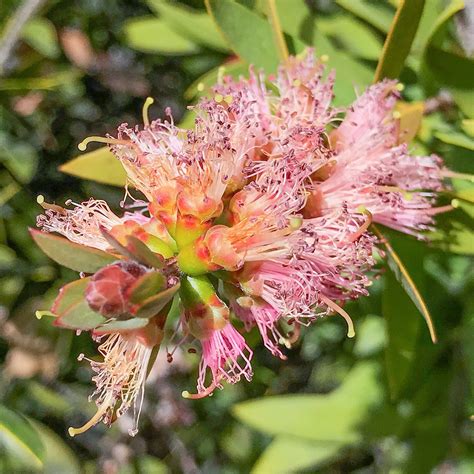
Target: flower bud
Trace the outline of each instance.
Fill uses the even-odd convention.
[[[116,317],[129,311],[128,290],[135,282],[140,277],[147,271],[145,267],[134,262],[119,262],[107,266],[95,273],[87,287],[85,293],[86,299],[91,309],[107,317]]]

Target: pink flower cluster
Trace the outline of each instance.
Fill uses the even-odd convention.
[[[126,168],[131,193],[143,196],[133,198],[135,211],[118,218],[106,204],[97,200],[74,205],[73,209],[50,209],[38,221],[45,230],[59,232],[74,242],[107,251],[114,252],[101,230],[105,229],[118,239],[133,234],[161,256],[182,282],[178,293],[182,310],[180,326],[185,336],[192,336],[203,346],[196,395],[184,394],[193,399],[209,394],[224,382],[235,383],[243,377],[250,381],[252,352],[241,333],[256,326],[265,345],[276,356],[285,357],[281,346],[290,346],[300,328],[325,315],[339,313],[347,320],[351,337],[354,332],[352,322],[343,308],[345,302],[367,294],[378,243],[369,226],[376,222],[422,239],[426,230],[433,228],[433,215],[447,209],[434,207],[437,193],[442,188],[442,162],[438,156],[410,156],[408,145],[400,142],[399,121],[393,111],[400,92],[396,82],[387,80],[369,87],[348,109],[332,108],[334,74],[325,75],[323,64],[315,60],[310,50],[304,58],[292,58],[271,78],[251,71],[249,79],[226,78],[192,109],[197,115],[194,130],[183,130],[170,121],[146,121],[144,128],[120,126],[117,139],[107,139],[112,151]],[[143,372],[130,362],[105,366],[105,375],[95,377],[128,402],[141,393],[140,384],[134,383],[134,393],[123,395],[124,389],[113,385],[124,379],[117,376],[115,367],[132,365],[139,381],[144,382]],[[113,345],[115,353],[122,337],[122,347],[132,347],[138,354],[132,332],[109,335],[114,344],[102,345],[101,352]],[[93,310],[107,305],[105,292],[88,294]],[[106,400],[109,412],[118,398],[101,392],[100,402]],[[149,353],[139,357],[148,364]],[[103,366],[93,363],[94,371]]]

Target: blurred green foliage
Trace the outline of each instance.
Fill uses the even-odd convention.
[[[89,368],[75,359],[79,353],[95,354],[90,338],[52,327],[47,317],[37,321],[34,310],[47,308],[59,286],[73,279],[74,273],[52,263],[31,241],[27,228],[35,223],[37,193],[61,204],[67,199],[102,198],[118,205],[124,194],[111,184],[119,184],[124,177],[102,149],[66,165],[63,171],[88,179],[84,181],[57,171],[78,154],[76,146],[85,136],[112,133],[121,122],[139,123],[145,96],[156,98],[150,115],[161,116],[169,105],[177,122],[193,123],[186,105],[206,92],[223,72],[237,76],[246,72],[249,62],[272,73],[279,62],[263,0],[207,0],[210,16],[201,1],[144,1],[52,0],[43,2],[20,30],[0,73],[0,353],[1,361],[0,472],[91,473],[217,472],[221,473],[358,472],[422,473],[427,472],[474,472],[474,348],[474,283],[472,221],[474,210],[473,184],[460,177],[453,179],[453,189],[441,197],[447,202],[455,198],[456,210],[439,218],[439,228],[430,245],[385,232],[428,305],[440,341],[434,346],[417,307],[388,270],[374,281],[372,296],[347,306],[358,328],[355,340],[346,340],[343,322],[330,317],[304,330],[302,342],[288,353],[288,361],[275,360],[258,345],[258,334],[250,334],[255,346],[254,381],[228,387],[208,399],[185,402],[179,393],[193,384],[198,358],[178,350],[171,365],[160,359],[149,379],[139,435],[128,438],[126,420],[109,430],[101,425],[74,440],[67,437],[67,426],[82,422],[94,411],[86,396],[91,388]],[[424,103],[426,113],[412,148],[418,153],[438,153],[452,170],[465,174],[474,173],[473,11],[460,0],[415,2],[423,11],[417,30],[417,14],[406,14],[389,36],[391,43],[382,50],[399,2],[372,0],[277,0],[276,4],[290,51],[298,54],[308,44],[337,71],[335,104],[346,105],[372,81],[383,50],[384,71],[401,71],[405,100]],[[0,45],[8,37],[23,2],[4,0],[0,6]]]

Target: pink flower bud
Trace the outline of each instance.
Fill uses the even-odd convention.
[[[91,309],[107,317],[117,316],[127,312],[129,309],[128,290],[139,277],[146,272],[146,268],[134,262],[119,262],[107,266],[95,273],[86,289],[86,299]]]

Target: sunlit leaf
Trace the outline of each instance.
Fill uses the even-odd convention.
[[[345,379],[342,386],[328,395],[305,394],[267,397],[238,404],[234,406],[234,413],[237,418],[254,428],[268,434],[294,436],[317,441],[348,443],[356,442],[363,436],[360,432],[361,426],[369,412],[380,401],[381,393],[381,388],[378,383],[377,368],[373,363],[363,362],[357,365]]]
[[[280,61],[274,45],[273,34],[269,23],[262,17],[245,7],[231,0],[204,0],[209,13],[234,51],[243,59],[259,68],[264,68],[267,73],[275,72]]]
[[[146,265],[150,266],[154,268],[163,268],[164,264],[164,259],[158,254],[153,252],[146,244],[136,237],[132,235],[128,235],[130,236],[126,236],[127,244],[127,248],[138,260]]]
[[[0,449],[5,452],[11,457],[14,463],[18,465],[18,469],[26,470],[31,469],[36,470],[42,467],[45,454],[45,447],[37,431],[26,418],[5,407],[0,405]]]
[[[120,162],[107,147],[103,147],[91,152],[85,153],[60,166],[59,170],[65,173],[84,179],[95,181],[106,184],[123,187],[126,183],[126,173]]]
[[[173,29],[164,21],[153,16],[148,17],[134,18],[126,22],[124,28],[126,41],[129,46],[137,50],[150,53],[157,53],[167,55],[183,55],[192,54],[198,51],[197,45],[192,41],[177,32]]]
[[[49,58],[57,58],[60,53],[56,31],[54,25],[48,20],[44,18],[33,18],[25,25],[22,31],[22,39],[41,54]]]
[[[212,19],[205,13],[201,13],[185,6],[185,5],[178,4],[163,0],[146,0],[151,8],[159,14],[160,18],[180,34],[199,44],[222,51],[227,51],[228,47],[225,42]]]
[[[384,78],[398,78],[404,66],[407,57],[409,53],[420,21],[424,6],[425,0],[400,0],[399,5],[386,39],[384,45],[382,53],[375,74],[374,83]]]
[[[309,468],[314,469],[332,460],[338,453],[343,446],[343,443],[337,442],[313,442],[295,437],[280,435],[274,439],[259,458],[252,469],[251,474],[284,474],[300,472]]]
[[[432,319],[425,302],[415,284],[407,269],[394,249],[387,238],[374,224],[372,228],[382,243],[386,252],[386,259],[389,267],[397,280],[411,299],[425,320],[429,330],[432,341],[436,342],[437,339],[435,330]]]
[[[54,235],[46,232],[42,232],[35,229],[30,229],[30,233],[33,239],[45,254],[53,260],[63,266],[79,272],[94,273],[102,267],[117,260],[116,257],[100,250],[80,245],[72,242],[65,238]]]

